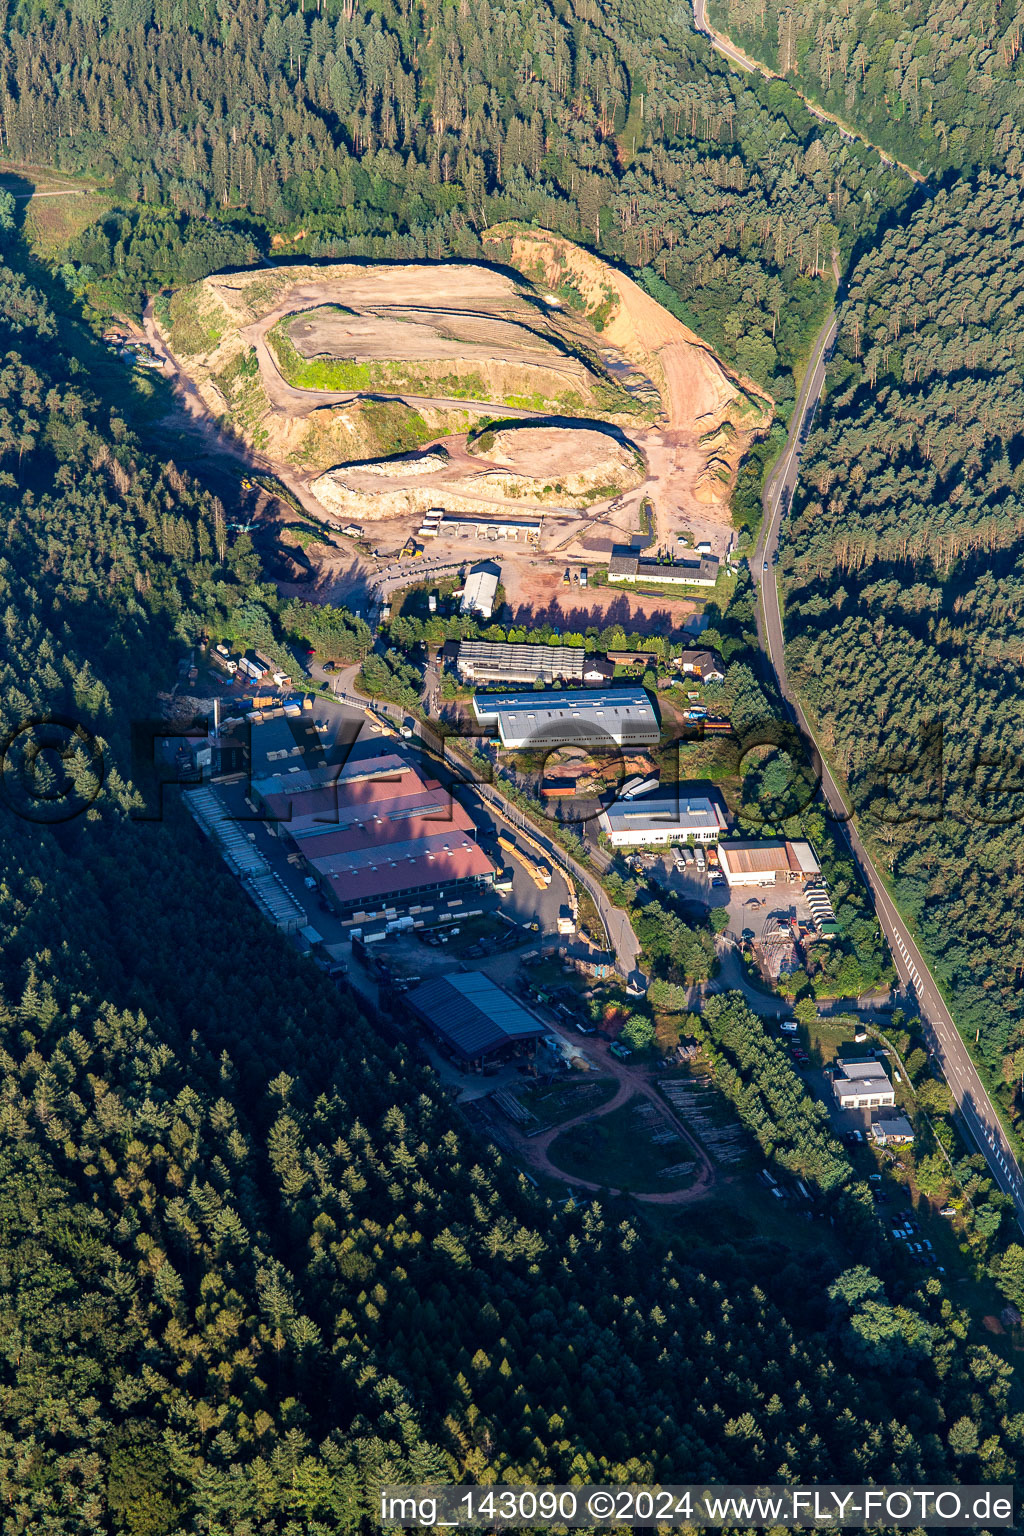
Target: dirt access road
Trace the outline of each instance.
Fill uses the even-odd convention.
[[[505,585],[513,606],[549,614],[557,624],[565,606],[580,615],[577,627],[609,621],[650,632],[659,623],[676,630],[699,610],[690,600],[589,589],[586,595],[573,588],[571,603],[563,605],[558,589],[565,561],[603,563],[615,543],[629,542],[639,524],[642,498],[649,497],[655,509],[657,542],[671,545],[680,526],[711,540],[713,553],[723,555],[732,536],[727,508],[698,503],[692,492],[701,457],[691,413],[708,400],[701,390],[724,388],[709,354],[679,341],[674,318],[634,284],[629,284],[629,301],[657,353],[665,375],[669,423],[664,427],[630,431],[629,435],[645,458],[647,476],[640,486],[581,512],[557,505],[535,509],[546,515],[556,547],[538,560],[505,544],[500,551]],[[219,427],[195,383],[180,365],[158,330],[149,304],[144,327],[147,340],[164,365],[193,430],[204,440],[212,459],[229,460],[276,475],[302,507],[321,523],[330,516],[310,486],[316,476],[250,449]],[[326,405],[343,405],[360,398],[360,391],[303,390],[285,381],[265,340],[267,331],[289,312],[338,298],[334,283],[311,283],[294,289],[267,315],[239,333],[256,349],[263,383],[273,407],[291,417],[304,417]],[[359,600],[373,587],[379,567],[338,536],[315,554],[316,582],[303,594],[320,601]],[[466,479],[460,491],[482,506],[523,514],[523,504],[488,494],[474,477],[484,467],[455,440],[439,438],[452,456],[444,479]],[[542,413],[495,402],[415,396],[385,396],[369,391],[366,398],[400,399],[410,405],[476,411],[535,421]],[[416,515],[380,519],[381,547],[398,547],[417,525]],[[460,540],[450,559],[468,561],[495,557],[495,545]],[[389,476],[385,489],[398,491],[424,490],[423,476]],[[585,422],[568,419],[566,436]],[[378,479],[364,489],[385,490]],[[712,384],[702,377],[711,368]]]
[[[664,377],[665,426],[628,428],[627,435],[644,456],[648,474],[640,487],[592,506],[570,538],[560,535],[559,551],[582,558],[596,549],[607,555],[618,531],[601,529],[613,501],[618,501],[626,539],[639,524],[639,508],[646,496],[655,510],[655,543],[671,549],[679,529],[700,527],[700,536],[711,534],[715,554],[724,554],[731,534],[728,502],[701,501],[695,493],[696,481],[707,459],[698,442],[709,412],[715,413],[733,395],[733,387],[714,355],[636,283],[612,272],[623,308],[629,311],[629,323],[657,359]],[[302,418],[325,406],[349,404],[360,398],[399,401],[413,407],[468,410],[515,419],[550,419],[550,413],[505,405],[495,400],[475,400],[380,392],[307,389],[292,385],[284,378],[266,338],[269,331],[290,314],[338,303],[338,283],[334,280],[295,285],[269,313],[239,331],[243,340],[255,349],[264,389],[273,407],[290,419]],[[380,302],[380,294],[364,294],[358,289],[352,302]],[[414,484],[396,477],[390,488],[407,491]],[[567,433],[586,424],[582,418],[564,422]],[[470,269],[486,287],[488,272]],[[490,291],[479,296],[481,304],[495,302]],[[466,490],[474,499],[487,500],[476,489]],[[602,544],[595,546],[593,538],[601,530]],[[507,324],[495,314],[494,324]]]
[[[271,404],[290,419],[303,417],[327,405],[346,405],[360,399],[403,403],[411,407],[476,411],[488,415],[500,414],[515,419],[530,419],[546,414],[528,409],[508,406],[494,401],[368,391],[336,391],[300,388],[285,381],[266,339],[267,333],[288,314],[338,302],[338,286],[335,282],[298,285],[289,290],[288,298],[268,314],[239,332],[241,339],[255,349],[264,388]]]
[[[706,0],[693,0],[694,20],[696,29],[708,37],[715,49],[730,62],[745,73],[758,73],[769,79],[783,78],[745,53],[724,34],[713,28],[707,19]],[[787,77],[786,81],[803,102],[812,115],[837,127],[843,137],[850,141],[856,139],[875,151],[886,165],[895,166],[916,182],[923,183],[926,178],[902,162],[894,158],[844,121],[818,106],[797,89],[791,77]]]
[[[716,1180],[715,1170],[707,1154],[684,1121],[676,1115],[651,1082],[646,1072],[631,1068],[611,1055],[608,1044],[591,1039],[587,1042],[586,1055],[598,1059],[602,1072],[615,1078],[619,1086],[613,1098],[595,1110],[587,1111],[532,1138],[514,1136],[517,1153],[526,1164],[552,1178],[591,1192],[608,1189],[611,1194],[627,1196],[648,1204],[671,1205],[689,1204],[706,1197]],[[686,1189],[644,1193],[610,1187],[569,1174],[551,1161],[549,1150],[555,1139],[563,1132],[575,1126],[594,1121],[620,1108],[638,1094],[654,1104],[660,1115],[681,1133],[699,1168],[695,1182]]]

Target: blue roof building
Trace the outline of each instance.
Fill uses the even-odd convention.
[[[642,748],[656,746],[661,738],[658,718],[647,692],[639,685],[619,688],[553,692],[533,691],[474,695],[473,707],[478,721],[483,725],[496,726],[503,746],[509,750],[544,749],[564,745]]]
[[[409,992],[404,999],[416,1015],[456,1057],[470,1063],[503,1052],[512,1053],[515,1049],[543,1036],[547,1031],[536,1017],[481,972],[466,972],[433,977]]]

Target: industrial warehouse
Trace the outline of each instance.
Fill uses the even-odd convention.
[[[445,665],[453,666],[462,680],[478,683],[516,683],[549,686],[559,682],[575,685],[608,687],[614,677],[616,664],[612,658],[588,654],[582,646],[576,646],[526,642],[509,643],[474,640],[446,641],[441,654]]]
[[[379,745],[364,753],[354,752],[343,766],[331,765],[255,778],[251,787],[255,804],[277,828],[277,835],[290,841],[311,881],[340,916],[369,916],[388,911],[401,901],[414,916],[417,901],[440,891],[492,885],[495,868],[478,844],[472,818],[437,781],[423,778],[410,761]]]
[[[822,868],[808,842],[772,839],[761,841],[732,841],[721,845],[719,855],[722,871],[730,888],[751,886],[758,887],[786,884],[806,885],[819,880]]]
[[[584,667],[588,659],[582,647],[533,643],[501,643],[465,640],[460,642],[447,642],[444,651],[445,661],[454,660],[459,676],[468,681],[492,683],[521,683],[532,684],[538,681],[550,686],[557,681],[583,683]]]
[[[627,549],[615,549],[608,565],[608,581],[613,582],[644,582],[665,585],[683,585],[713,587],[718,583],[719,563],[715,557],[703,556],[697,562],[664,562],[640,556]]]
[[[502,744],[507,750],[544,749],[565,745],[617,746],[635,748],[657,746],[661,729],[653,706],[644,688],[634,686],[608,690],[475,694],[473,706],[477,721],[484,726],[497,728]]]
[[[481,972],[467,972],[434,977],[409,993],[406,1000],[414,1016],[432,1032],[447,1054],[464,1066],[480,1066],[487,1060],[507,1058],[531,1050],[546,1031],[539,1019]]]
[[[639,798],[620,798],[600,813],[599,822],[613,847],[664,845],[675,843],[716,843],[727,825],[723,810],[709,798],[689,796],[677,791],[668,794],[650,795]]]

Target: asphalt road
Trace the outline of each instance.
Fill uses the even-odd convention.
[[[707,20],[705,0],[693,0],[694,21],[696,29],[704,33],[718,52],[742,71],[750,73],[758,72],[766,78],[775,79],[780,78],[776,73],[744,53],[725,35],[715,30]],[[894,159],[878,146],[844,122],[815,104],[795,87],[792,74],[787,81],[812,114],[821,121],[833,124],[848,143],[858,140],[877,153],[884,164],[890,167],[896,166],[919,184],[925,180],[921,174],[902,162]]]
[[[711,40],[716,49],[745,72],[753,72],[761,67],[752,60],[726,38],[712,29],[706,18],[706,0],[693,0],[694,20],[697,30],[704,32]]]
[[[753,562],[753,577],[761,598],[758,614],[759,639],[790,709],[804,736],[813,744],[820,767],[822,792],[874,898],[875,909],[901,981],[917,1002],[929,1042],[967,1126],[984,1155],[998,1186],[1013,1198],[1019,1222],[1024,1228],[1024,1176],[957,1028],[922,955],[895,906],[854,825],[839,788],[821,754],[809,724],[789,687],[786,673],[782,616],[775,560],[783,507],[789,508],[798,477],[803,442],[824,384],[826,359],[836,335],[839,320],[833,310],[819,333],[794,413],[786,447],[764,488],[762,532]]]

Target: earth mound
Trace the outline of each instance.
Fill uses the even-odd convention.
[[[727,420],[747,430],[765,427],[771,419],[772,400],[756,384],[731,372],[714,353],[713,349],[631,279],[593,254],[550,232],[509,224],[485,231],[484,242],[503,247],[513,265],[560,302],[579,307],[599,326],[602,339],[639,367],[662,371],[670,426],[709,429]]]
[[[467,443],[468,452],[485,459],[499,471],[498,479],[520,482],[528,493],[530,486],[548,489],[548,494],[580,496],[602,487],[608,495],[639,485],[644,477],[644,459],[633,446],[596,427],[525,423],[486,430]]]
[[[308,392],[310,405],[326,393],[371,393],[415,396],[425,403],[448,406],[462,399],[576,415],[636,419],[653,412],[618,383],[603,360],[596,333],[586,319],[544,304],[527,282],[480,264],[459,262],[430,266],[414,263],[374,266],[350,262],[214,275],[180,292],[171,307],[171,345],[178,355],[188,355],[194,372],[222,370],[239,349],[255,345],[272,406],[290,413],[303,407],[298,391]]]

